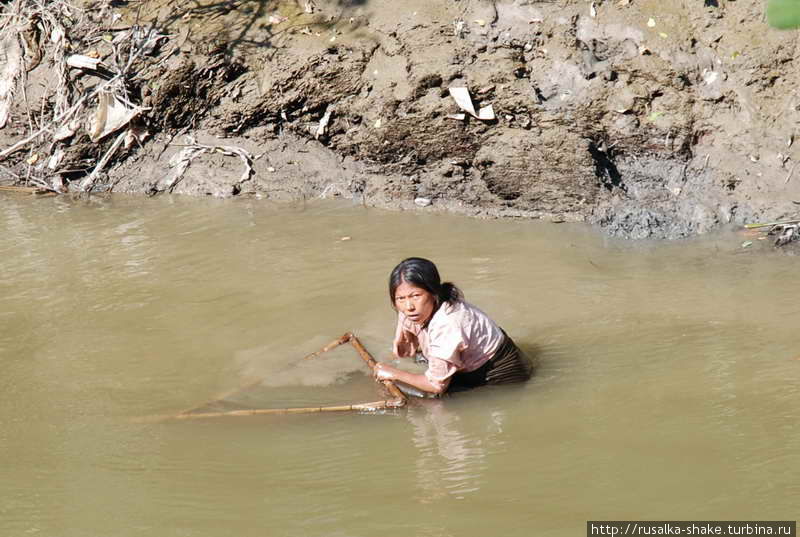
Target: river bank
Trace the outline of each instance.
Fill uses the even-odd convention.
[[[800,194],[796,133],[800,98],[796,90],[798,33],[772,30],[764,22],[762,2],[609,1],[599,2],[464,1],[391,3],[372,0],[325,2],[248,0],[176,5],[165,0],[49,3],[64,35],[44,16],[28,17],[15,1],[3,8],[20,16],[5,19],[19,28],[16,49],[6,36],[4,51],[20,50],[19,90],[0,94],[9,111],[0,146],[9,148],[58,115],[60,95],[70,102],[87,97],[65,136],[55,126],[3,158],[3,183],[21,183],[33,177],[58,189],[295,199],[343,196],[371,206],[425,211],[442,210],[487,217],[516,217],[588,222],[616,236],[679,238],[722,227],[797,217]],[[114,106],[100,103],[104,84],[118,77],[123,122],[115,129],[105,117]],[[476,110],[492,105],[492,118],[480,119],[462,111],[449,88],[467,88]],[[89,67],[67,59],[77,57],[98,60]]]

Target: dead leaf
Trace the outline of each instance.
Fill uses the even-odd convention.
[[[99,94],[97,108],[95,112],[94,119],[90,133],[90,137],[93,142],[98,141],[113,132],[128,124],[128,123],[145,109],[136,106],[130,107],[117,98],[113,93],[108,92],[104,92]]]

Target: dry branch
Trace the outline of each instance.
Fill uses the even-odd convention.
[[[146,109],[136,104],[128,93],[128,88],[144,56],[153,52],[158,43],[166,37],[153,28],[132,27],[108,41],[97,33],[102,31],[84,16],[86,12],[73,5],[69,0],[13,0],[5,6],[0,27],[0,56],[7,59],[0,63],[0,120],[2,120],[4,106],[21,84],[26,98],[27,73],[38,65],[40,69],[47,67],[51,72],[37,112],[27,103],[29,131],[23,138],[0,152],[0,161],[28,146],[40,145],[32,148],[45,161],[58,162],[49,158],[64,148],[87,121],[92,124],[86,131],[94,143],[113,133],[123,132],[109,148],[97,154],[92,173],[81,181],[80,189],[85,191],[91,188],[100,173],[118,153],[119,145],[137,129],[131,126],[134,119]]]
[[[170,159],[169,165],[174,171],[157,182],[153,188],[153,193],[164,192],[171,192],[181,179],[191,163],[194,159],[204,154],[217,152],[226,156],[238,156],[245,166],[239,181],[239,184],[250,179],[254,172],[252,165],[254,158],[251,154],[242,148],[235,146],[207,145],[197,143],[193,136],[186,135],[188,144],[174,144],[185,148]]]

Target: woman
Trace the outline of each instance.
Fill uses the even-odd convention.
[[[489,384],[503,384],[528,380],[532,374],[533,364],[496,323],[478,308],[464,301],[461,291],[450,282],[442,283],[436,266],[430,260],[419,258],[408,258],[395,267],[389,279],[389,293],[392,305],[399,314],[392,352],[398,357],[414,357],[419,351],[428,360],[428,370],[423,374],[415,374],[381,363],[375,367],[376,379],[399,381],[431,394],[437,394]]]

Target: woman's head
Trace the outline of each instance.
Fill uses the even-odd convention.
[[[409,290],[418,289],[428,294],[433,302],[433,312],[444,302],[454,302],[462,299],[462,294],[456,286],[449,282],[442,282],[437,268],[433,262],[423,258],[412,257],[404,260],[395,267],[390,276],[389,283],[389,293],[392,306],[396,309],[403,310],[398,304],[397,298],[408,298]],[[402,296],[398,296],[398,289],[403,291]],[[422,319],[421,323],[428,319]],[[426,298],[422,296],[417,298]]]

